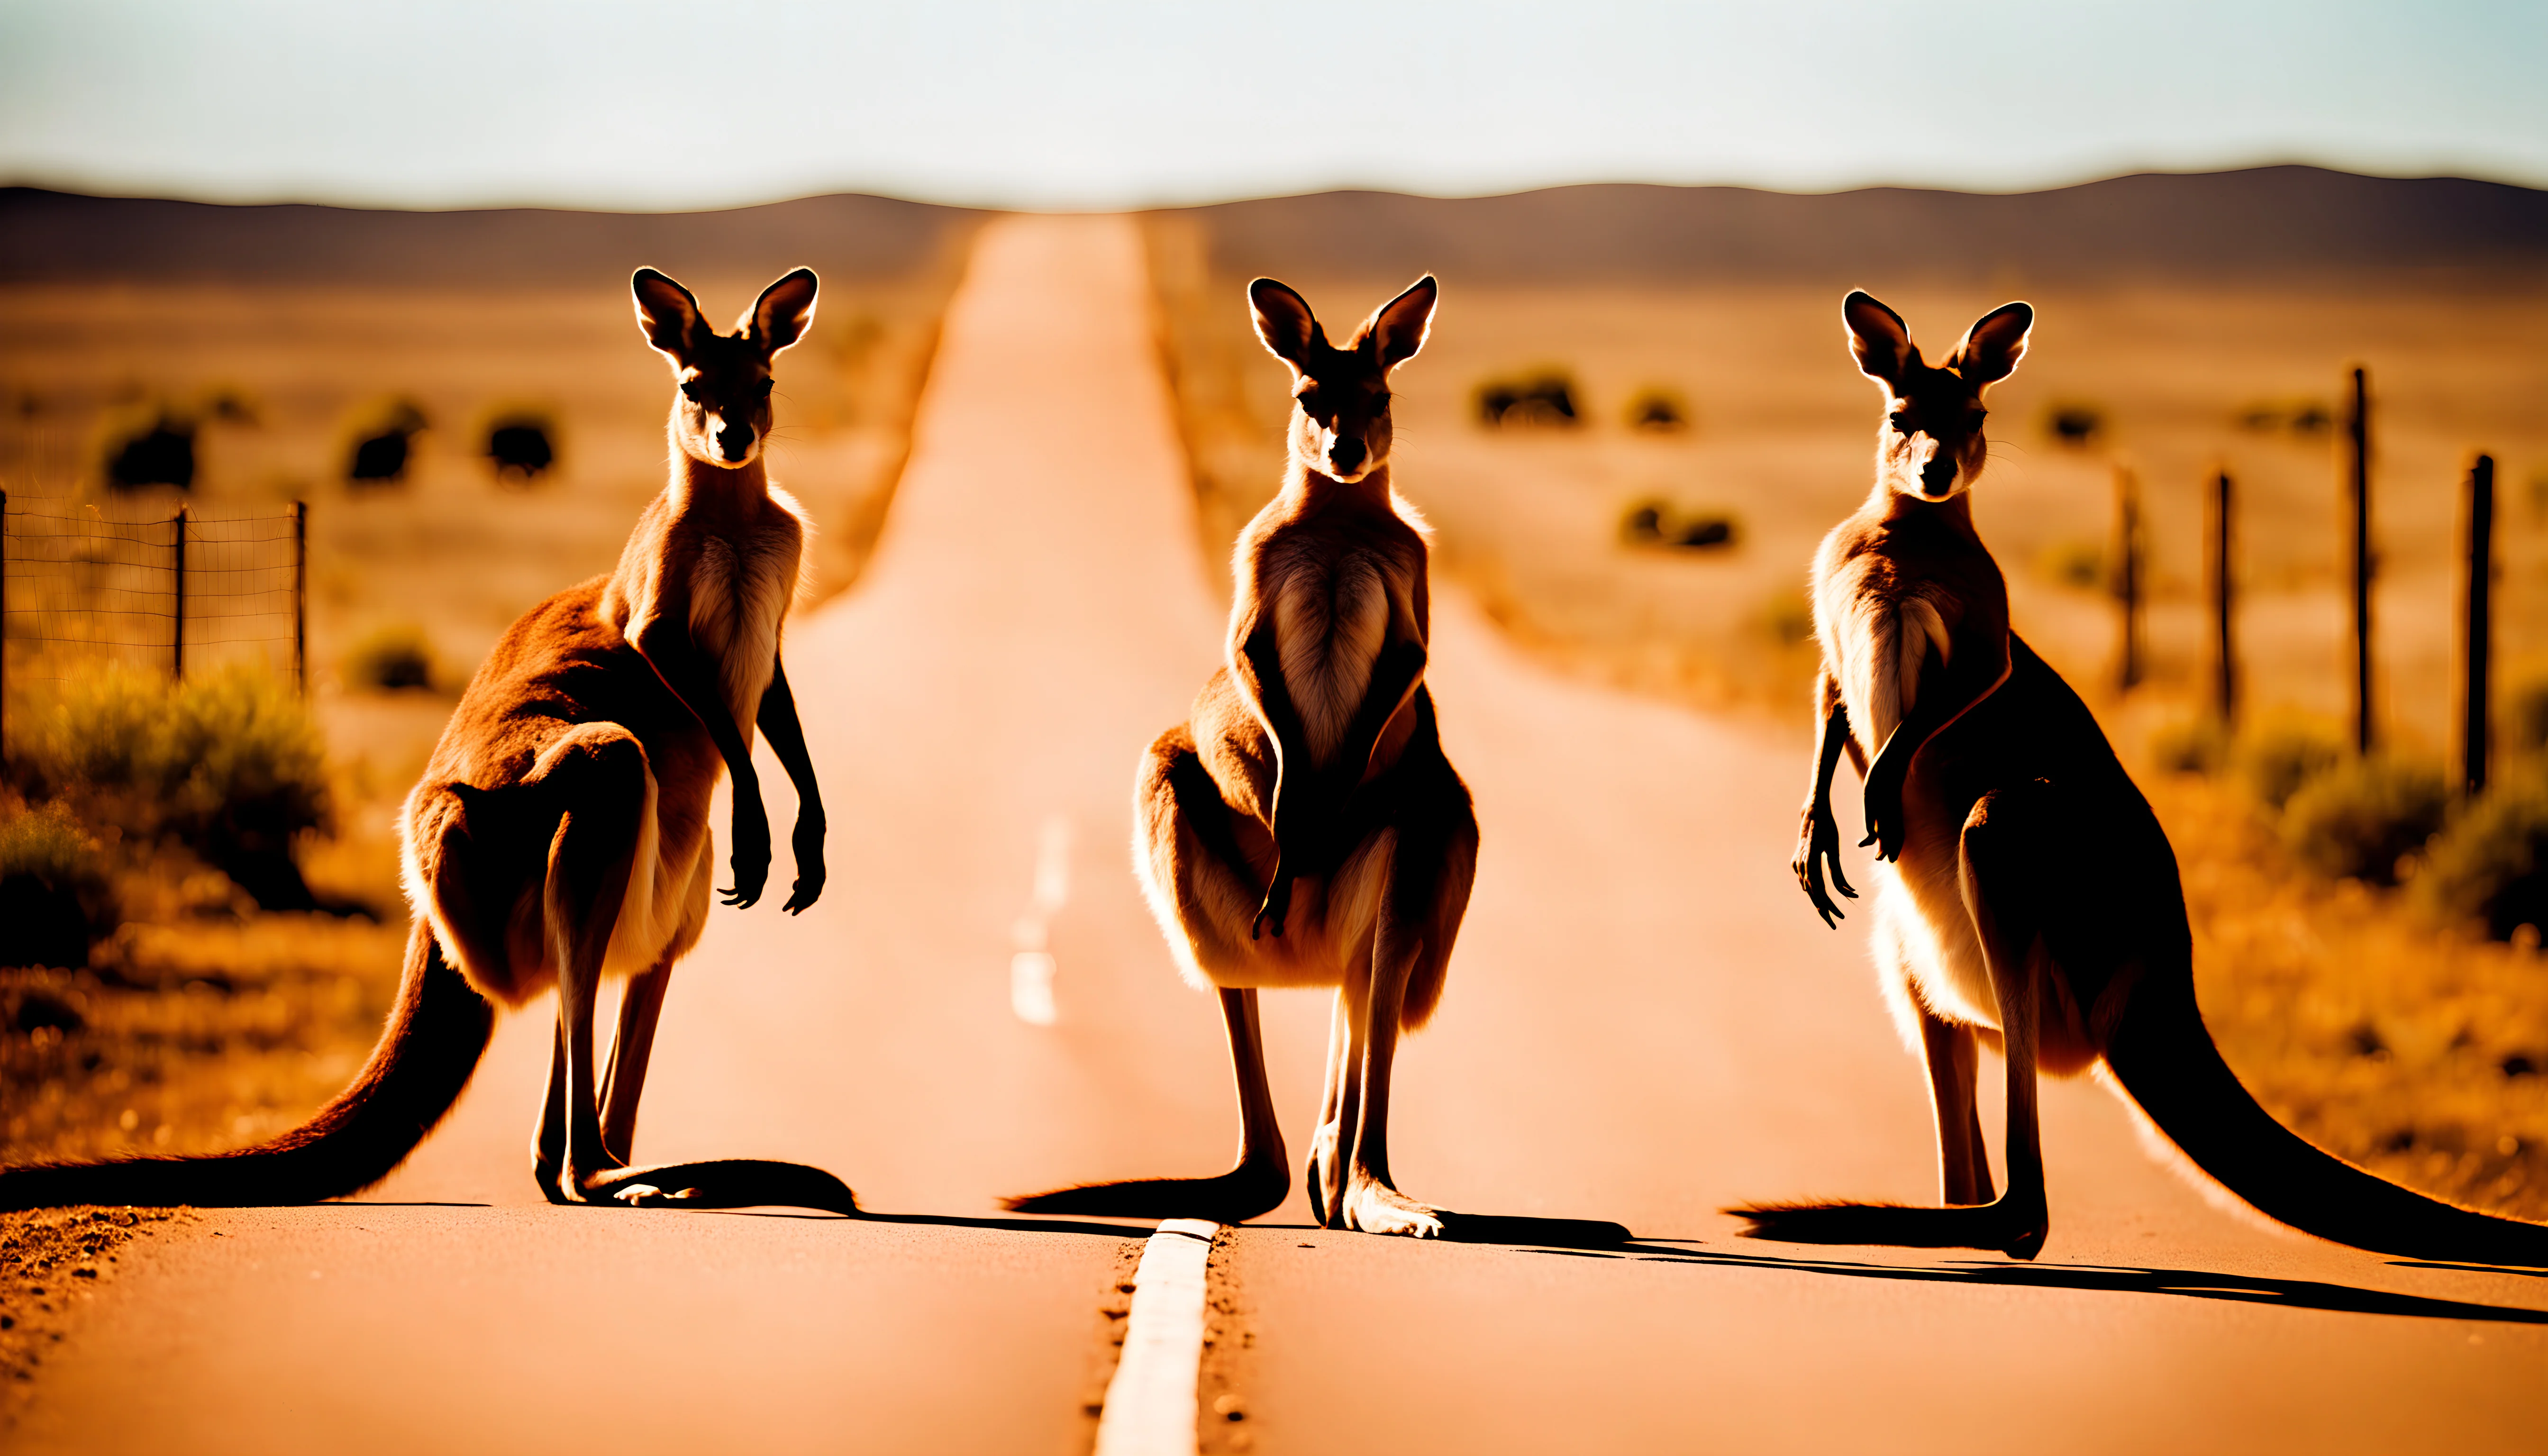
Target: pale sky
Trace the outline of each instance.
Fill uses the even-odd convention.
[[[1387,0],[1251,5],[1131,0],[1043,5],[963,0],[905,5],[636,0],[0,0],[0,180],[120,194],[437,207],[503,204],[654,209],[735,205],[840,190],[1021,208],[1100,208],[1259,196],[1344,186],[1468,195],[1578,181],[1730,182],[1812,192],[1880,182],[2011,191],[2116,174],[2298,161],[2392,175],[2457,174],[2548,186],[2548,1],[2156,0],[2060,4],[2048,0],[1763,0],[1760,4]]]

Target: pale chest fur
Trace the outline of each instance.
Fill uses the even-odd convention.
[[[1854,520],[1834,530],[1815,560],[1812,608],[1826,670],[1838,685],[1854,736],[1870,761],[1918,700],[1923,673],[1950,661],[1953,635],[1937,598],[1941,589],[1876,552],[1855,549],[1863,539]],[[1928,785],[1916,777],[1906,786],[1907,832],[1900,860],[1871,865],[1878,905],[1877,937],[1891,943],[1893,955],[1877,956],[1917,985],[1920,1002],[1956,1021],[1996,1027],[1996,1000],[1961,897],[1957,825],[1931,812]]]
[[[1261,590],[1271,610],[1285,684],[1302,724],[1314,762],[1324,763],[1340,740],[1366,695],[1376,660],[1388,639],[1390,622],[1412,592],[1414,567],[1377,551],[1290,550],[1278,545],[1267,553]]]
[[[722,696],[740,732],[751,739],[761,697],[774,678],[782,621],[798,591],[805,531],[799,506],[774,487],[768,495],[775,509],[760,512],[751,526],[717,529],[696,516],[653,512],[630,542],[607,594],[605,612],[623,633],[636,640],[660,620],[678,621],[696,647],[715,664]]]
[[[1813,616],[1827,671],[1839,687],[1853,733],[1864,752],[1872,757],[1917,702],[1922,673],[1933,653],[1940,666],[1951,660],[1952,640],[1945,616],[1922,583],[1899,575],[1880,555],[1851,551],[1853,523],[1845,523],[1828,537],[1817,558],[1813,581]]]
[[[709,535],[699,542],[689,570],[687,616],[692,641],[718,661],[724,696],[738,726],[749,738],[762,697],[774,675],[781,626],[796,590],[803,534],[793,517],[781,511],[773,524],[743,535]]]

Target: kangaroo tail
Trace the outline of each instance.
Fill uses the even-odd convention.
[[[2254,1100],[2224,1061],[2201,1019],[2190,985],[2167,987],[2145,983],[2136,991],[2110,1044],[2107,1061],[2121,1087],[2158,1129],[2205,1173],[2257,1210],[2304,1232],[2368,1250],[2411,1257],[2548,1267],[2548,1228],[2481,1214],[2412,1192],[2319,1149],[2275,1122]]]
[[[411,931],[400,995],[381,1040],[355,1081],[317,1112],[309,1122],[266,1142],[225,1153],[185,1157],[139,1157],[86,1164],[44,1164],[0,1171],[0,1211],[87,1204],[154,1206],[252,1206],[309,1203],[356,1193],[392,1173],[445,1115],[467,1084],[492,1035],[494,1008],[446,961],[428,924],[420,916]]]

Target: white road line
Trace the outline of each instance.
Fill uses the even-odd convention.
[[[1014,1015],[1031,1026],[1052,1026],[1057,1020],[1057,1005],[1053,987],[1056,963],[1046,950],[1048,922],[1067,902],[1071,823],[1064,815],[1050,815],[1043,826],[1029,910],[1012,926],[1016,950],[1011,961],[1011,1002]]]
[[[1219,1226],[1206,1220],[1175,1219],[1162,1222],[1146,1242],[1137,1270],[1123,1352],[1105,1397],[1095,1444],[1096,1456],[1194,1456],[1198,1449],[1198,1384],[1205,1326],[1208,1259]]]

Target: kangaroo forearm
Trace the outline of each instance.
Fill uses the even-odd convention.
[[[1335,753],[1327,774],[1332,792],[1348,791],[1363,778],[1389,723],[1409,705],[1420,682],[1427,655],[1421,643],[1402,641],[1386,649],[1376,663],[1366,694]]]
[[[737,784],[738,797],[745,784],[758,785],[748,745],[725,699],[713,664],[697,651],[685,635],[664,627],[660,619],[639,634],[634,644],[667,686],[702,724]]]
[[[1845,704],[1834,694],[1820,723],[1817,736],[1817,767],[1807,807],[1809,812],[1828,816],[1831,811],[1830,792],[1844,749],[1850,744],[1851,736]]]
[[[1246,638],[1239,653],[1233,655],[1233,679],[1266,726],[1274,745],[1276,765],[1275,784],[1268,809],[1268,825],[1280,844],[1286,824],[1298,819],[1311,761],[1304,727],[1282,672],[1278,648],[1271,628],[1260,628]]]
[[[2009,661],[2004,651],[1995,662],[1963,672],[1945,675],[1936,691],[1925,693],[1876,753],[1877,765],[1899,758],[1897,770],[1905,773],[1921,748],[1997,690],[2009,676]]]
[[[774,663],[772,682],[764,693],[757,714],[758,728],[786,772],[799,799],[799,816],[819,822],[823,817],[820,791],[807,749],[801,723],[782,666]]]

